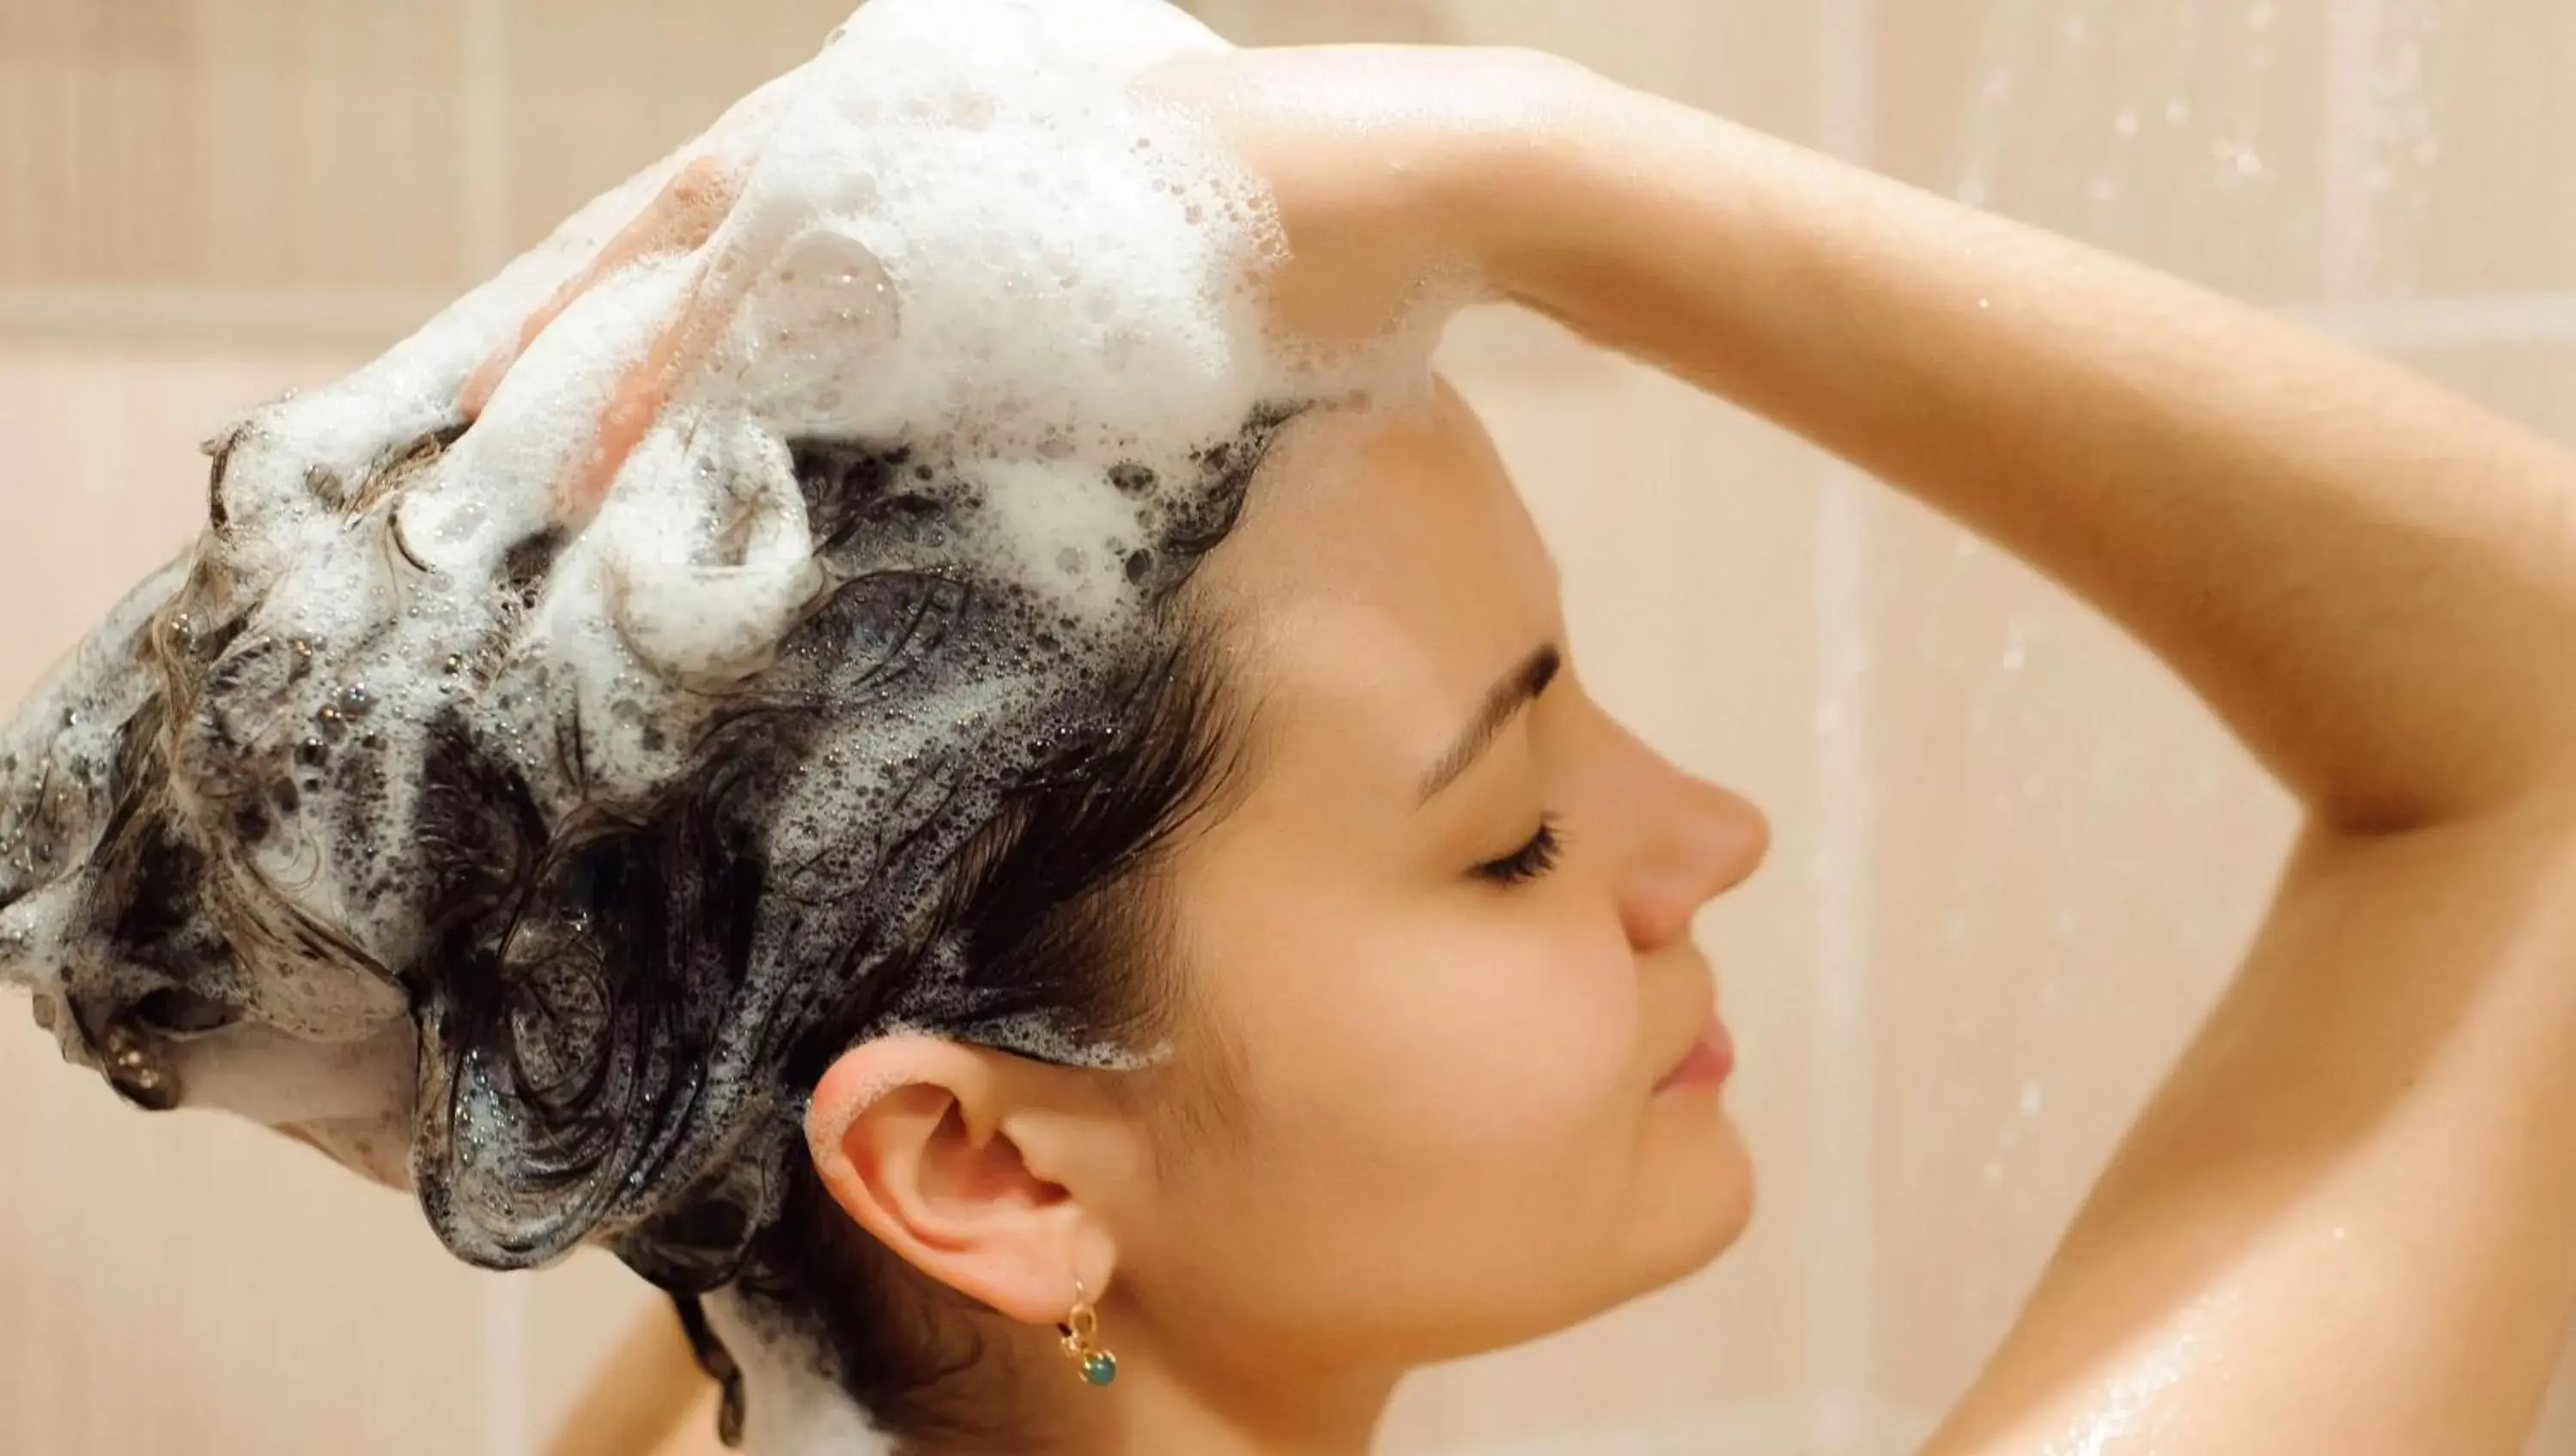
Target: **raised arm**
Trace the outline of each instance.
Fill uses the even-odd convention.
[[[2359,831],[2411,828],[2502,806],[2576,761],[2576,463],[2530,434],[2386,365],[2144,268],[1905,187],[1677,105],[1597,84],[1512,167],[1519,185],[1479,187],[1500,287],[1596,339],[1645,357],[1815,440],[2010,549],[2095,604],[2165,658],[2326,825]]]
[[[2150,272],[1539,59],[1330,51],[1236,57],[1224,74],[1175,79],[1278,190],[1295,260],[1279,276],[1282,318],[1326,332],[1361,332],[1389,306],[1388,264],[1334,267],[1375,235],[1394,258],[1463,260],[1507,296],[1765,414],[1982,532],[2076,591],[2163,656],[2306,805],[2309,819],[2257,944],[2223,1003],[2120,1150],[2003,1347],[1930,1448],[1943,1456],[2130,1452],[2504,1453],[2518,1451],[2576,1304],[2576,465],[2535,438],[2407,375]]]
[[[1902,187],[1676,106],[1589,81],[1498,180],[1471,189],[1497,284],[1597,340],[1637,353],[1810,437],[2004,545],[2083,596],[2161,654],[2305,804],[2310,820],[2256,947],[2223,1005],[2120,1150],[2007,1343],[1932,1448],[1941,1452],[2092,1450],[2518,1452],[2576,1303],[2576,575],[2576,464],[2526,433],[2405,374],[2148,271]]]

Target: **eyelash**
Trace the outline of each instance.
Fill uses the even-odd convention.
[[[1470,873],[1477,878],[1504,885],[1517,885],[1537,879],[1555,866],[1563,847],[1554,817],[1546,817],[1529,841],[1508,855],[1477,865]]]

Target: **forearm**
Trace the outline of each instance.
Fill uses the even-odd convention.
[[[1684,107],[1580,80],[1573,100],[1471,203],[1495,284],[1600,342],[1644,357],[1810,438],[2007,547],[2089,600],[2163,656],[2325,822],[2352,828],[2399,828],[2487,807],[2568,773],[2576,740],[2576,465],[2535,437],[2396,370],[2144,269],[1791,147]]]

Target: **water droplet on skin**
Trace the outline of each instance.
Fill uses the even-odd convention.
[[[2185,98],[2177,97],[2168,101],[2164,109],[2164,118],[2169,125],[2179,126],[2186,124],[2190,119],[2192,112],[2191,103]]]
[[[2136,137],[2140,129],[2140,118],[2135,108],[2125,108],[2114,118],[2114,132],[2122,138]]]

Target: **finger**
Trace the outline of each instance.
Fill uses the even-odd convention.
[[[666,406],[676,381],[707,355],[733,314],[731,294],[706,288],[707,266],[701,265],[700,283],[678,315],[656,334],[644,357],[620,378],[597,417],[593,445],[580,467],[557,486],[554,508],[557,521],[577,531],[595,515],[620,469]]]
[[[683,166],[641,212],[603,246],[593,260],[524,321],[514,340],[496,349],[469,375],[460,393],[459,404],[468,422],[478,417],[515,360],[567,307],[609,275],[639,260],[696,250],[708,240],[731,207],[738,189],[729,172],[714,157],[700,157]]]

